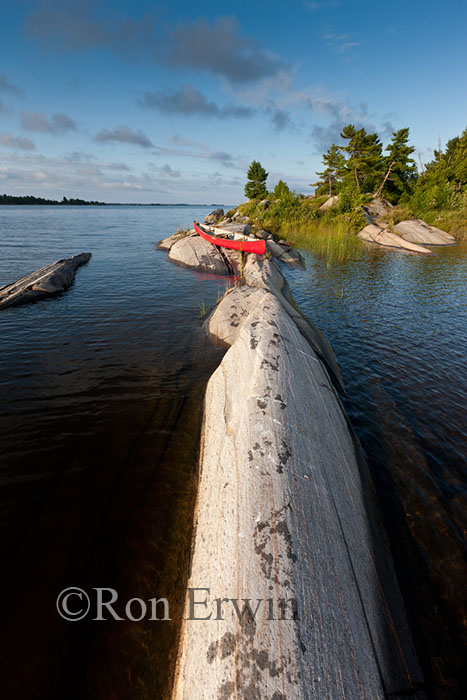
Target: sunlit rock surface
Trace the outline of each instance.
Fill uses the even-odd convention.
[[[196,512],[192,565],[173,696],[176,700],[248,698],[261,700],[348,699],[376,700],[405,695],[423,698],[417,687],[422,680],[370,479],[335,389],[336,377],[331,378],[322,354],[333,353],[321,333],[308,335],[297,323],[300,313],[291,316],[286,284],[275,262],[250,257],[245,270],[246,284],[227,293],[205,324],[210,335],[229,348],[207,387],[200,459],[200,480]]]

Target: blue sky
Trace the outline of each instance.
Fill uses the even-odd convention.
[[[277,0],[241,2],[208,1],[168,3],[79,0],[2,0],[0,35],[0,192],[59,198],[73,196],[118,202],[237,202],[242,200],[245,174],[251,159],[259,160],[268,171],[270,188],[281,178],[298,191],[311,194],[323,153],[333,141],[338,142],[342,126],[350,122],[377,132],[387,144],[394,129],[409,126],[413,144],[424,163],[432,158],[432,150],[467,127],[467,4],[460,0],[395,0],[391,3],[350,0]]]

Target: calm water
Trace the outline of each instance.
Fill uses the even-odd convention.
[[[54,607],[57,594],[65,586],[113,586],[124,598],[168,596],[176,619],[183,594],[204,384],[222,355],[206,343],[200,328],[200,305],[214,303],[227,281],[205,278],[166,262],[166,254],[154,250],[154,242],[207,213],[207,209],[126,207],[85,208],[1,207],[0,212],[0,286],[55,259],[88,250],[94,254],[90,263],[78,271],[74,284],[63,296],[0,314],[0,381],[1,529],[7,609],[2,619],[8,674],[2,681],[8,698],[162,698],[170,675],[177,623],[141,624],[119,622],[96,624],[61,622]],[[327,265],[326,261],[307,255],[307,271],[286,271],[293,294],[303,311],[329,336],[347,385],[346,406],[367,455],[375,481],[411,623],[433,698],[460,697],[460,637],[462,612],[462,513],[465,483],[461,470],[466,449],[465,412],[467,387],[466,332],[467,246],[458,244],[427,259],[373,249],[352,263]]]
[[[208,209],[115,207],[98,208],[2,207],[0,211],[0,286],[58,258],[88,250],[94,254],[89,264],[79,269],[73,285],[64,295],[36,304],[3,311],[0,317],[0,456],[0,502],[3,580],[7,584],[1,600],[8,601],[2,620],[7,678],[1,678],[4,698],[162,698],[170,664],[166,650],[174,648],[177,606],[183,591],[193,499],[203,393],[207,379],[221,357],[205,340],[201,331],[200,305],[214,303],[225,288],[225,280],[206,279],[166,262],[166,254],[153,248],[155,242],[196,218],[204,217]],[[123,600],[167,596],[175,621],[156,624],[62,622],[54,608],[57,593],[67,586],[116,588]]]
[[[467,453],[467,242],[452,247],[434,248],[436,256],[420,257],[368,247],[359,260],[342,264],[330,264],[307,254],[307,273],[296,271],[286,273],[296,301],[303,311],[325,332],[335,351],[346,385],[347,397],[344,403],[365,451],[382,508],[399,579],[420,658],[423,664],[430,697],[449,699],[463,697],[461,687],[466,678],[462,663],[462,635],[466,617],[464,543],[466,504],[465,457]]]

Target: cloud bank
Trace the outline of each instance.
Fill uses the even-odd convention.
[[[76,124],[68,115],[59,113],[55,114],[49,119],[45,114],[32,112],[22,111],[20,117],[22,128],[27,131],[55,134],[60,134],[76,130]]]
[[[215,117],[223,119],[230,118],[247,118],[253,116],[254,110],[246,107],[230,105],[222,107],[213,102],[208,100],[204,94],[191,84],[187,83],[178,91],[172,93],[168,93],[164,91],[150,92],[145,92],[143,96],[139,101],[140,105],[148,109],[153,109],[166,114],[176,114],[186,116],[194,116]]]
[[[102,129],[95,137],[95,141],[102,143],[110,142],[111,143],[126,143],[135,144],[143,148],[149,148],[155,146],[142,130],[133,131],[129,126],[123,125],[112,130],[110,129]]]

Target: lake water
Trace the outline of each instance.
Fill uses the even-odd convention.
[[[7,607],[2,620],[8,675],[2,679],[6,698],[163,698],[169,680],[188,563],[187,549],[196,484],[196,464],[205,382],[223,355],[204,339],[199,311],[215,302],[229,281],[196,274],[167,262],[165,253],[155,250],[154,242],[205,215],[210,208],[168,207],[20,207],[0,207],[0,287],[58,258],[86,251],[94,253],[89,264],[79,269],[73,286],[63,295],[32,305],[3,311],[0,316],[0,456],[2,565]],[[461,472],[466,449],[465,408],[467,401],[466,324],[467,244],[459,244],[423,258],[368,248],[357,261],[333,264],[307,253],[307,271],[286,270],[295,301],[331,340],[347,387],[346,407],[366,453],[380,500],[401,587],[432,698],[460,697],[460,641],[462,609],[462,513],[466,479]],[[63,622],[54,608],[57,593],[67,586],[116,588],[122,598],[166,596],[170,601],[173,623]]]

